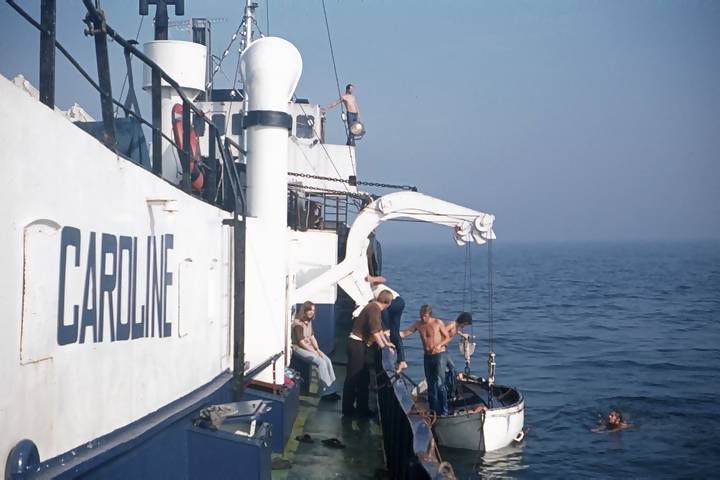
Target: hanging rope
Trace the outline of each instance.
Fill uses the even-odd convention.
[[[268,37],[270,34],[270,17],[269,8],[270,0],[266,0],[265,5],[266,3],[266,30]]]
[[[124,79],[121,89],[120,94],[117,98],[121,99],[124,93],[127,81],[130,74],[130,70],[128,70]],[[136,43],[138,39],[140,34],[145,16],[141,16],[141,17],[136,35],[135,40]],[[118,115],[118,108],[120,107],[116,107],[114,113],[114,114],[117,118]]]
[[[336,84],[338,96],[338,98],[342,96],[340,88],[340,84],[338,75],[337,70],[333,47],[327,13],[326,9],[325,0],[322,0],[322,4],[324,17],[329,45],[333,67]],[[344,113],[344,104],[342,106],[343,111]]]
[[[472,271],[472,253],[471,244],[469,241],[467,244],[467,254],[468,260],[467,258],[468,268],[468,281],[469,303],[468,310],[472,315],[473,309],[473,294]]]
[[[494,351],[495,346],[494,341],[494,314],[493,310],[494,298],[494,271],[492,259],[492,240],[488,240],[488,298],[489,304],[488,313],[489,339],[488,368],[488,407],[493,408],[493,391],[495,378],[496,364],[496,355]]]
[[[488,296],[489,306],[488,310],[489,314],[489,347],[491,352],[494,352],[495,347],[494,340],[494,271],[492,249],[493,240],[488,240]]]
[[[465,253],[464,265],[463,288],[463,305],[462,310],[467,311],[468,287],[468,271],[469,269],[468,260],[469,244],[466,244]]]
[[[472,258],[471,243],[466,243],[465,248],[464,275],[463,286],[463,311],[470,313],[472,316],[473,310],[473,296],[472,273]],[[474,338],[473,324],[471,324],[471,336]]]
[[[330,30],[325,2],[325,0],[322,0],[322,4],[324,17],[332,62],[337,91],[338,97],[339,99],[342,95],[340,87],[339,77],[337,71],[336,62],[334,54],[334,50],[332,42]],[[347,136],[350,132],[348,127],[347,122],[343,122],[344,128]],[[341,103],[342,114],[346,115],[344,103]]]

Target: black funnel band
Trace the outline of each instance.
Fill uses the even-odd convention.
[[[252,126],[259,125],[281,127],[291,131],[292,127],[292,118],[288,113],[277,111],[268,111],[259,110],[255,111],[249,111],[243,120],[243,128],[246,129]]]

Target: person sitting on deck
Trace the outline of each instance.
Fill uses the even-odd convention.
[[[425,351],[424,358],[424,367],[427,385],[429,409],[439,415],[448,415],[448,403],[447,392],[443,375],[443,363],[445,347],[443,341],[449,338],[449,334],[442,320],[432,317],[432,307],[425,303],[420,310],[420,320],[416,321],[407,329],[399,334],[403,339],[418,330]]]
[[[609,412],[607,422],[599,425],[591,430],[594,432],[613,431],[618,431],[627,428],[632,425],[624,420],[620,411],[616,409],[613,409]]]
[[[335,375],[332,362],[326,354],[321,351],[313,332],[312,322],[315,317],[315,306],[311,301],[307,301],[301,306],[298,317],[293,321],[291,334],[293,355],[296,355],[305,362],[313,364],[317,367],[319,386],[318,394],[321,396],[321,400],[337,401],[341,397],[336,393]]]

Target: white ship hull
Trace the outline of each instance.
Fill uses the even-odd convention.
[[[50,458],[138,420],[212,380],[232,366],[231,339],[232,237],[230,227],[221,224],[230,214],[190,196],[137,165],[111,152],[98,141],[0,76],[0,126],[6,184],[0,191],[3,212],[0,218],[0,262],[3,266],[0,294],[3,315],[0,319],[0,371],[3,384],[13,386],[0,397],[0,458],[5,459],[15,443],[26,437],[36,442],[42,458]]]

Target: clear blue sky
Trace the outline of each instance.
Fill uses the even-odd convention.
[[[350,1],[326,0],[340,83],[354,82],[368,134],[358,145],[359,175],[366,180],[415,184],[427,193],[495,214],[498,238],[511,241],[666,239],[720,238],[720,2],[708,0],[508,1]],[[292,41],[304,57],[304,72],[296,94],[326,104],[337,96],[320,0],[269,0],[270,33]],[[37,86],[37,34],[4,3],[0,4],[0,72],[8,78],[22,72]],[[83,36],[81,1],[59,3],[59,38],[94,75],[95,70],[92,40]],[[228,20],[214,25],[214,53],[220,54],[240,21],[242,2],[186,0],[186,16],[224,17]],[[64,109],[76,101],[97,115],[99,99],[59,56],[57,102]],[[139,22],[136,1],[103,1],[110,23],[127,38],[135,37]],[[423,243],[447,239],[446,230],[403,223],[383,227],[384,236],[393,243],[407,237]],[[124,76],[120,49],[111,45],[115,57],[114,92],[117,96]],[[330,112],[330,140],[343,141],[338,109]],[[234,77],[237,43],[223,66],[224,75]],[[145,18],[139,41],[152,39],[152,20]],[[263,32],[267,30],[266,4],[261,2],[257,20]],[[24,5],[38,17],[39,1],[23,1]],[[189,39],[190,31],[172,30],[171,38]]]

